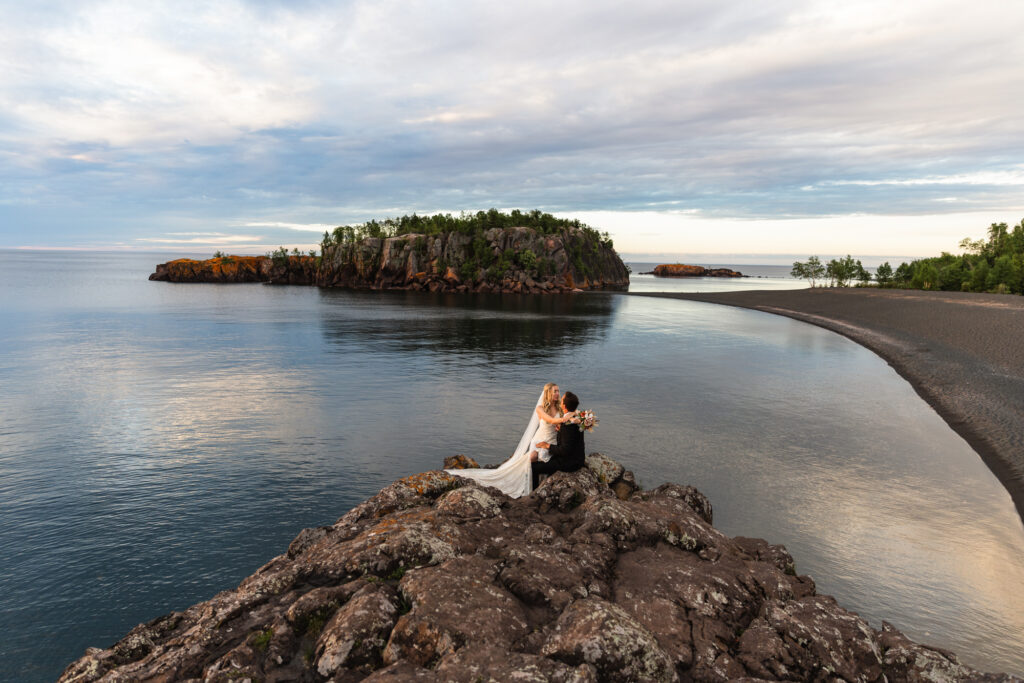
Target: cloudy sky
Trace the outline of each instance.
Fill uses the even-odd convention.
[[[1019,222],[1024,210],[1024,3],[984,0],[882,2],[785,0],[771,2],[567,0],[561,2],[240,0],[217,2],[0,1],[0,246],[261,253],[275,245],[313,246],[325,227],[408,213],[506,208],[539,209],[579,218],[611,234],[626,254],[805,254],[910,257],[955,249],[962,236],[981,237],[991,221]]]

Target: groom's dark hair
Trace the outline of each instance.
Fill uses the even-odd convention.
[[[576,410],[579,404],[579,399],[574,393],[570,392],[566,392],[563,396],[563,400],[564,406],[568,412],[572,412]]]

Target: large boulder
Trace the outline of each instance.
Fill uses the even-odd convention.
[[[456,455],[447,457],[444,459],[443,466],[445,470],[456,469],[462,469],[479,468],[480,466],[474,459],[462,454],[458,454]]]
[[[587,597],[572,603],[563,610],[553,627],[549,638],[542,648],[542,654],[569,664],[589,664],[595,667],[602,681],[673,681],[678,679],[672,660],[661,648],[657,640],[651,632],[616,605],[595,597]]]

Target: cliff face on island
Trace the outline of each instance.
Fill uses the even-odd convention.
[[[628,269],[614,250],[584,231],[570,228],[551,234],[541,234],[531,228],[491,228],[477,236],[456,232],[433,235],[410,234],[389,238],[370,238],[355,242],[333,245],[325,249],[317,283],[324,286],[425,289],[433,291],[502,291],[538,293],[574,289],[624,289],[628,287]]]
[[[678,264],[663,264],[655,267],[655,269],[646,274],[652,274],[659,277],[743,277],[742,273],[725,268],[708,269],[701,266]]]
[[[232,257],[202,261],[183,259],[159,265],[150,279],[178,282],[268,282],[362,289],[397,289],[437,291],[535,293],[562,292],[577,289],[627,289],[629,281],[628,270],[613,248],[586,231],[570,228],[546,235],[528,228],[493,228],[476,235],[452,232],[431,235],[409,234],[386,238],[368,238],[324,245],[321,257],[290,256],[287,261],[269,257]]]
[[[342,516],[334,525],[303,530],[286,550],[232,590],[137,627],[108,649],[92,649],[65,670],[61,682],[206,680],[211,681],[415,681],[724,681],[729,679],[887,681],[1021,680],[1009,676],[981,674],[959,663],[953,654],[914,643],[886,623],[880,631],[817,591],[811,578],[796,575],[793,560],[783,547],[757,539],[728,537],[713,528],[710,502],[695,488],[669,484],[647,491],[638,489],[631,474],[609,458],[592,453],[584,470],[552,475],[532,494],[517,500],[440,470],[401,479]],[[446,460],[445,467],[476,464],[463,458]]]

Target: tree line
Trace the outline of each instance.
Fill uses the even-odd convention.
[[[860,260],[855,260],[848,254],[845,258],[831,260],[826,264],[822,264],[818,256],[812,256],[805,262],[794,262],[791,274],[794,277],[808,280],[813,288],[820,281],[823,285],[826,281],[829,286],[846,287],[855,279],[864,284],[870,283],[871,275],[863,266]]]
[[[366,238],[387,238],[410,234],[434,235],[455,232],[477,236],[492,228],[526,227],[542,234],[553,234],[566,229],[582,230],[587,238],[598,241],[608,248],[614,247],[608,232],[600,233],[577,219],[563,219],[538,210],[524,212],[517,209],[506,213],[492,208],[487,211],[463,212],[456,216],[450,213],[422,216],[415,213],[397,218],[376,219],[360,224],[340,226],[330,233],[325,231],[321,245],[323,249],[335,245],[359,242]]]
[[[474,279],[481,270],[489,281],[499,281],[516,267],[536,278],[555,273],[555,263],[527,249],[512,253],[495,254],[491,244],[484,236],[485,231],[495,228],[525,227],[546,235],[569,230],[577,230],[577,238],[568,240],[564,246],[571,263],[579,276],[591,276],[591,270],[586,257],[598,255],[601,246],[613,249],[613,242],[608,232],[600,232],[576,219],[563,219],[538,210],[524,212],[517,209],[507,213],[492,208],[487,211],[463,212],[456,216],[450,213],[422,216],[415,213],[397,218],[371,220],[361,224],[339,226],[331,232],[324,232],[321,244],[321,255],[336,246],[352,249],[361,241],[368,238],[386,238],[408,235],[432,236],[447,233],[461,233],[472,237],[465,260],[458,264],[458,274],[464,279]],[[415,242],[415,247],[425,255],[426,239]],[[450,264],[441,261],[436,265],[442,273]]]
[[[336,245],[354,249],[356,244],[368,238],[382,239],[411,234],[428,236],[456,232],[472,236],[468,259],[460,265],[460,274],[467,278],[483,267],[490,279],[499,279],[512,269],[517,267],[532,275],[541,277],[554,273],[554,264],[527,249],[516,253],[495,255],[491,246],[484,236],[485,231],[494,228],[526,227],[544,235],[555,234],[569,229],[578,231],[577,238],[570,240],[564,245],[571,262],[579,275],[588,276],[592,273],[585,257],[598,255],[600,247],[615,248],[609,232],[600,232],[577,219],[562,219],[540,210],[522,211],[517,209],[506,213],[491,207],[488,211],[462,212],[457,216],[450,213],[422,216],[415,213],[396,218],[376,219],[360,224],[338,226],[332,231],[323,233],[319,255],[315,249],[309,250],[308,255],[316,259],[317,268],[325,252]],[[290,256],[306,255],[295,248],[290,252],[284,246],[265,254],[277,265],[286,265]],[[418,240],[415,247],[424,252],[426,245],[425,240]],[[233,259],[217,250],[213,258]],[[442,271],[448,264],[440,263]]]
[[[904,262],[894,269],[887,261],[876,268],[874,277],[857,261],[848,256],[823,264],[816,255],[803,262],[794,262],[790,275],[809,281],[812,287],[826,283],[830,286],[846,287],[856,280],[858,286],[868,286],[873,279],[877,286],[916,289],[1024,294],[1024,219],[1019,224],[1010,228],[1007,223],[992,223],[988,229],[987,239],[964,238],[959,245],[963,252],[956,255],[944,251],[940,256]]]

